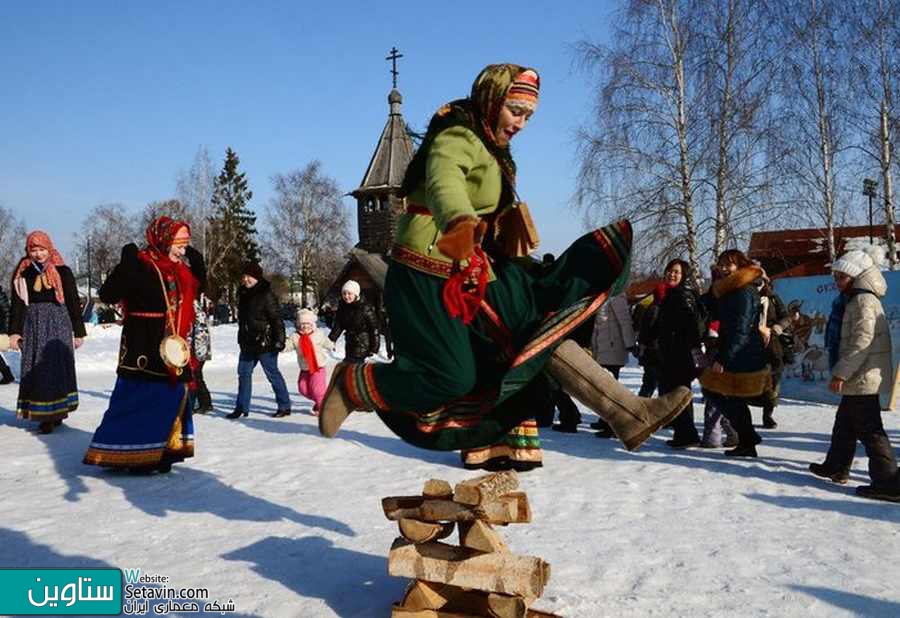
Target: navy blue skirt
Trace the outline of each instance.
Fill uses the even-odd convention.
[[[187,384],[143,380],[119,376],[111,397],[109,406],[84,458],[86,464],[123,468],[148,467],[181,461],[193,456],[194,444],[192,415]]]

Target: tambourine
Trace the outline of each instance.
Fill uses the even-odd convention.
[[[186,366],[190,359],[190,350],[187,341],[183,338],[177,335],[168,335],[162,339],[159,349],[160,355],[164,363],[168,366],[176,369],[180,369]]]

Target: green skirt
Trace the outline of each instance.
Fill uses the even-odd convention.
[[[627,278],[632,236],[631,225],[624,220],[581,236],[547,269],[534,275],[512,260],[493,263],[496,280],[490,283],[477,316],[469,325],[449,316],[442,300],[443,279],[392,261],[385,281],[385,303],[390,316],[395,356],[393,363],[354,364],[345,374],[345,390],[357,408],[375,410],[386,425],[404,440],[426,449],[451,450],[475,448],[494,444],[515,426],[532,417],[548,386],[542,368],[557,345],[601,307],[608,297],[621,291]]]

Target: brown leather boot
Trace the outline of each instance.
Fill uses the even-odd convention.
[[[334,369],[318,415],[318,426],[321,435],[331,438],[335,436],[345,420],[353,410],[353,404],[344,391],[344,374],[352,365],[348,363],[338,363]]]
[[[679,387],[667,394],[654,399],[638,397],[617,380],[574,341],[566,340],[556,348],[547,365],[548,371],[564,390],[595,412],[608,423],[616,435],[630,452],[635,450],[657,430],[671,421],[690,403],[692,395],[691,390],[685,387]]]

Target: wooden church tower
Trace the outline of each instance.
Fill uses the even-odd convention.
[[[342,285],[349,279],[357,281],[361,287],[363,297],[379,311],[389,356],[391,352],[390,331],[383,305],[383,289],[388,266],[388,254],[393,243],[397,221],[406,208],[405,199],[398,196],[407,167],[413,157],[415,149],[401,113],[402,97],[397,88],[397,59],[403,56],[393,47],[386,59],[392,61],[393,87],[388,96],[389,115],[361,183],[351,194],[357,200],[357,219],[359,242],[349,253],[347,262],[327,294],[327,305],[337,306]]]
[[[389,112],[388,118],[360,186],[350,194],[357,200],[357,218],[359,241],[357,248],[369,253],[386,255],[392,246],[397,219],[405,210],[405,201],[396,195],[400,189],[406,169],[414,154],[414,147],[401,112],[402,97],[397,88],[396,60],[402,57],[394,47],[387,59],[392,60],[393,87],[388,96]]]

